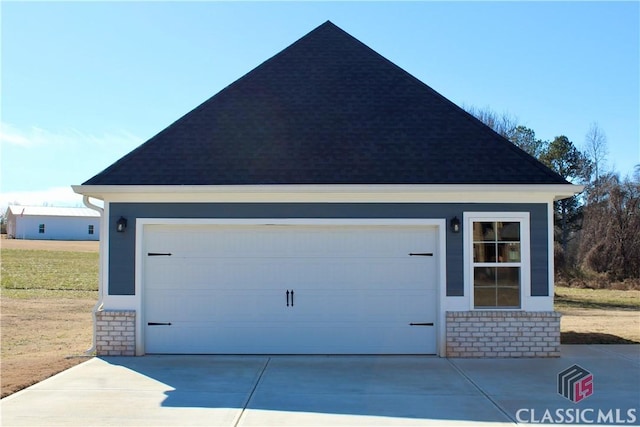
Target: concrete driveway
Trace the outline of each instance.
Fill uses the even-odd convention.
[[[248,426],[360,425],[371,426],[490,424],[499,425],[541,421],[592,423],[599,420],[611,424],[621,421],[640,425],[640,345],[581,346],[563,346],[561,359],[445,359],[430,357],[316,356],[148,356],[136,358],[95,358],[2,400],[2,426],[45,426],[60,425],[83,426],[163,426],[167,425]],[[575,363],[593,375],[593,393],[576,403],[558,394],[558,374]]]

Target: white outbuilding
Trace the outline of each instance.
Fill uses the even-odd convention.
[[[7,228],[7,238],[38,240],[99,240],[100,232],[100,214],[92,209],[69,207],[39,207],[14,205],[8,207],[6,214]]]

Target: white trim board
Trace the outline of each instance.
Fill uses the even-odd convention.
[[[551,291],[553,282],[549,282],[550,291],[549,296],[531,296],[531,251],[530,218],[529,212],[478,212],[468,211],[463,213],[463,239],[464,297],[468,304],[468,310],[487,311],[524,311],[528,312],[543,311],[553,311],[553,295]],[[483,308],[475,309],[474,304],[474,292],[472,282],[473,263],[471,261],[472,233],[472,222],[477,220],[508,221],[516,221],[521,223],[521,255],[523,260],[521,270],[521,286],[520,293],[522,305],[518,308]],[[553,259],[553,241],[551,237],[550,259]],[[553,264],[550,264],[551,276],[553,271]]]
[[[478,185],[458,184],[444,184],[440,185],[277,185],[179,186],[170,185],[164,186],[72,186],[74,192],[107,201],[139,203],[152,202],[219,202],[251,202],[264,203],[273,202],[310,203],[314,202],[353,203],[478,203],[482,202],[505,203],[550,202],[554,200],[570,197],[582,191],[584,187],[570,184],[541,185],[537,184],[510,185],[484,184]]]

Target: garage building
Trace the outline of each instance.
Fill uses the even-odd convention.
[[[571,184],[438,93],[328,21],[213,96],[93,178],[73,188],[91,205],[91,198],[103,200],[101,248],[101,294],[96,319],[96,347],[98,354],[432,354],[457,357],[559,356],[559,315],[553,311],[553,200],[573,196],[581,188]]]

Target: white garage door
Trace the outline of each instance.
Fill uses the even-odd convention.
[[[436,251],[437,231],[436,227],[412,226],[186,225],[145,225],[143,235],[143,306],[144,344],[146,353],[223,354],[436,354],[436,288],[437,284]]]

